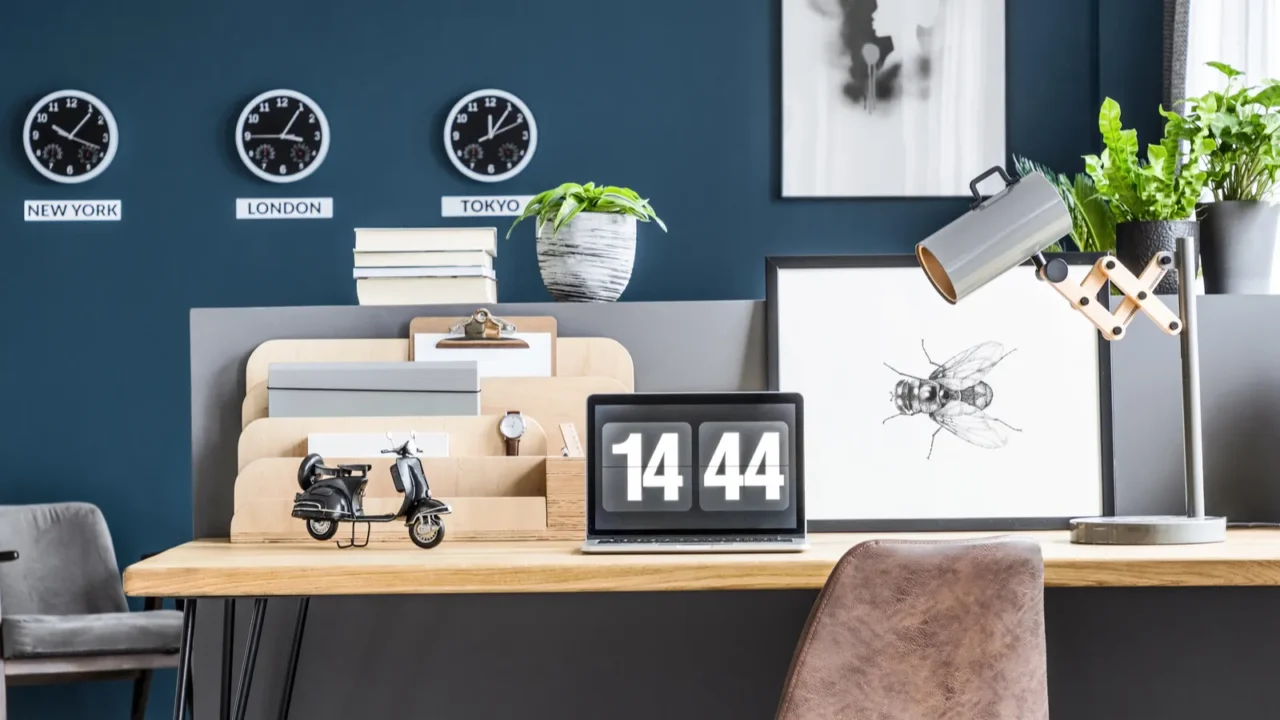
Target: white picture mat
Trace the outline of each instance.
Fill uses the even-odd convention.
[[[316,453],[326,458],[359,459],[389,457],[381,451],[396,447],[409,439],[412,431],[391,432],[392,439],[388,440],[386,433],[312,433],[308,435],[308,453]],[[420,457],[449,457],[449,437],[448,433],[431,432],[415,434],[414,439]]]
[[[953,307],[940,298],[917,267],[896,268],[778,269],[777,274],[779,390],[801,392],[805,402],[805,481],[808,517],[812,520],[998,518],[1056,518],[1102,514],[1101,428],[1097,333],[1056,291],[1035,279],[1032,268],[1012,270]],[[884,420],[897,412],[890,395],[900,376],[884,366],[886,362],[905,373],[927,377],[932,370],[919,346],[923,337],[934,362],[941,363],[980,342],[994,340],[1014,351],[985,377],[994,392],[987,413],[1023,431],[1009,433],[1008,445],[995,451],[970,445],[943,429],[936,437],[932,459],[926,459],[931,434],[940,427],[924,414]],[[836,322],[825,316],[835,308],[862,308]],[[1070,276],[1078,283],[1089,267],[1073,265]]]
[[[477,349],[455,348],[436,348],[438,341],[455,336],[444,333],[418,333],[413,336],[415,361],[460,361],[473,360],[477,362],[479,377],[548,377],[552,375],[552,337],[550,333],[523,333],[515,332],[510,337],[525,340],[529,348],[485,348]]]
[[[844,93],[852,68],[851,54],[842,38],[845,4],[837,0],[779,0],[782,4],[782,196],[791,197],[968,196],[968,182],[989,167],[1006,164],[1006,113],[1005,2],[994,0],[880,0],[873,17],[875,35],[892,39],[893,49],[884,62],[901,64],[897,98],[878,101],[872,113]],[[925,54],[931,55],[931,71],[925,76],[918,63]],[[918,35],[920,26],[932,28],[927,42]]]

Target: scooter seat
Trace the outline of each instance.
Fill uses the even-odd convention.
[[[337,467],[340,469],[355,472],[362,472],[366,473],[370,471],[373,465],[363,464],[344,464]]]

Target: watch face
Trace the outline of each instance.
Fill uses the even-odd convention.
[[[491,89],[473,92],[460,100],[449,113],[446,121],[444,138],[446,151],[456,168],[466,176],[482,182],[497,182],[513,177],[523,170],[535,152],[537,140],[537,129],[533,116],[519,98],[504,91]]]
[[[321,165],[328,151],[330,139],[329,128],[326,117],[318,105],[305,95],[292,90],[274,90],[263,93],[248,103],[241,113],[237,124],[235,141],[240,158],[253,173],[264,180],[280,183],[297,181],[311,174]]]
[[[53,92],[41,99],[29,112],[24,127],[23,145],[28,159],[40,173],[52,180],[63,183],[80,183],[96,177],[109,166],[115,155],[118,142],[116,122],[109,109],[91,94],[73,90]]]
[[[525,429],[525,425],[522,415],[505,415],[499,425],[500,432],[509,439],[514,439],[522,436]]]

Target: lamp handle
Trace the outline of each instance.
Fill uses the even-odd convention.
[[[981,182],[994,174],[998,174],[1004,182],[1006,187],[1014,184],[1018,181],[1010,177],[1006,170],[1001,166],[993,166],[972,180],[969,186],[974,199],[973,206],[975,207],[980,204],[983,200],[982,196],[977,187]]]

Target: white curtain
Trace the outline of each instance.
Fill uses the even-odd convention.
[[[1224,86],[1225,80],[1221,74],[1205,64],[1210,61],[1224,62],[1245,73],[1247,82],[1254,85],[1268,78],[1280,78],[1280,0],[1191,0],[1189,9],[1186,96],[1197,96]]]

